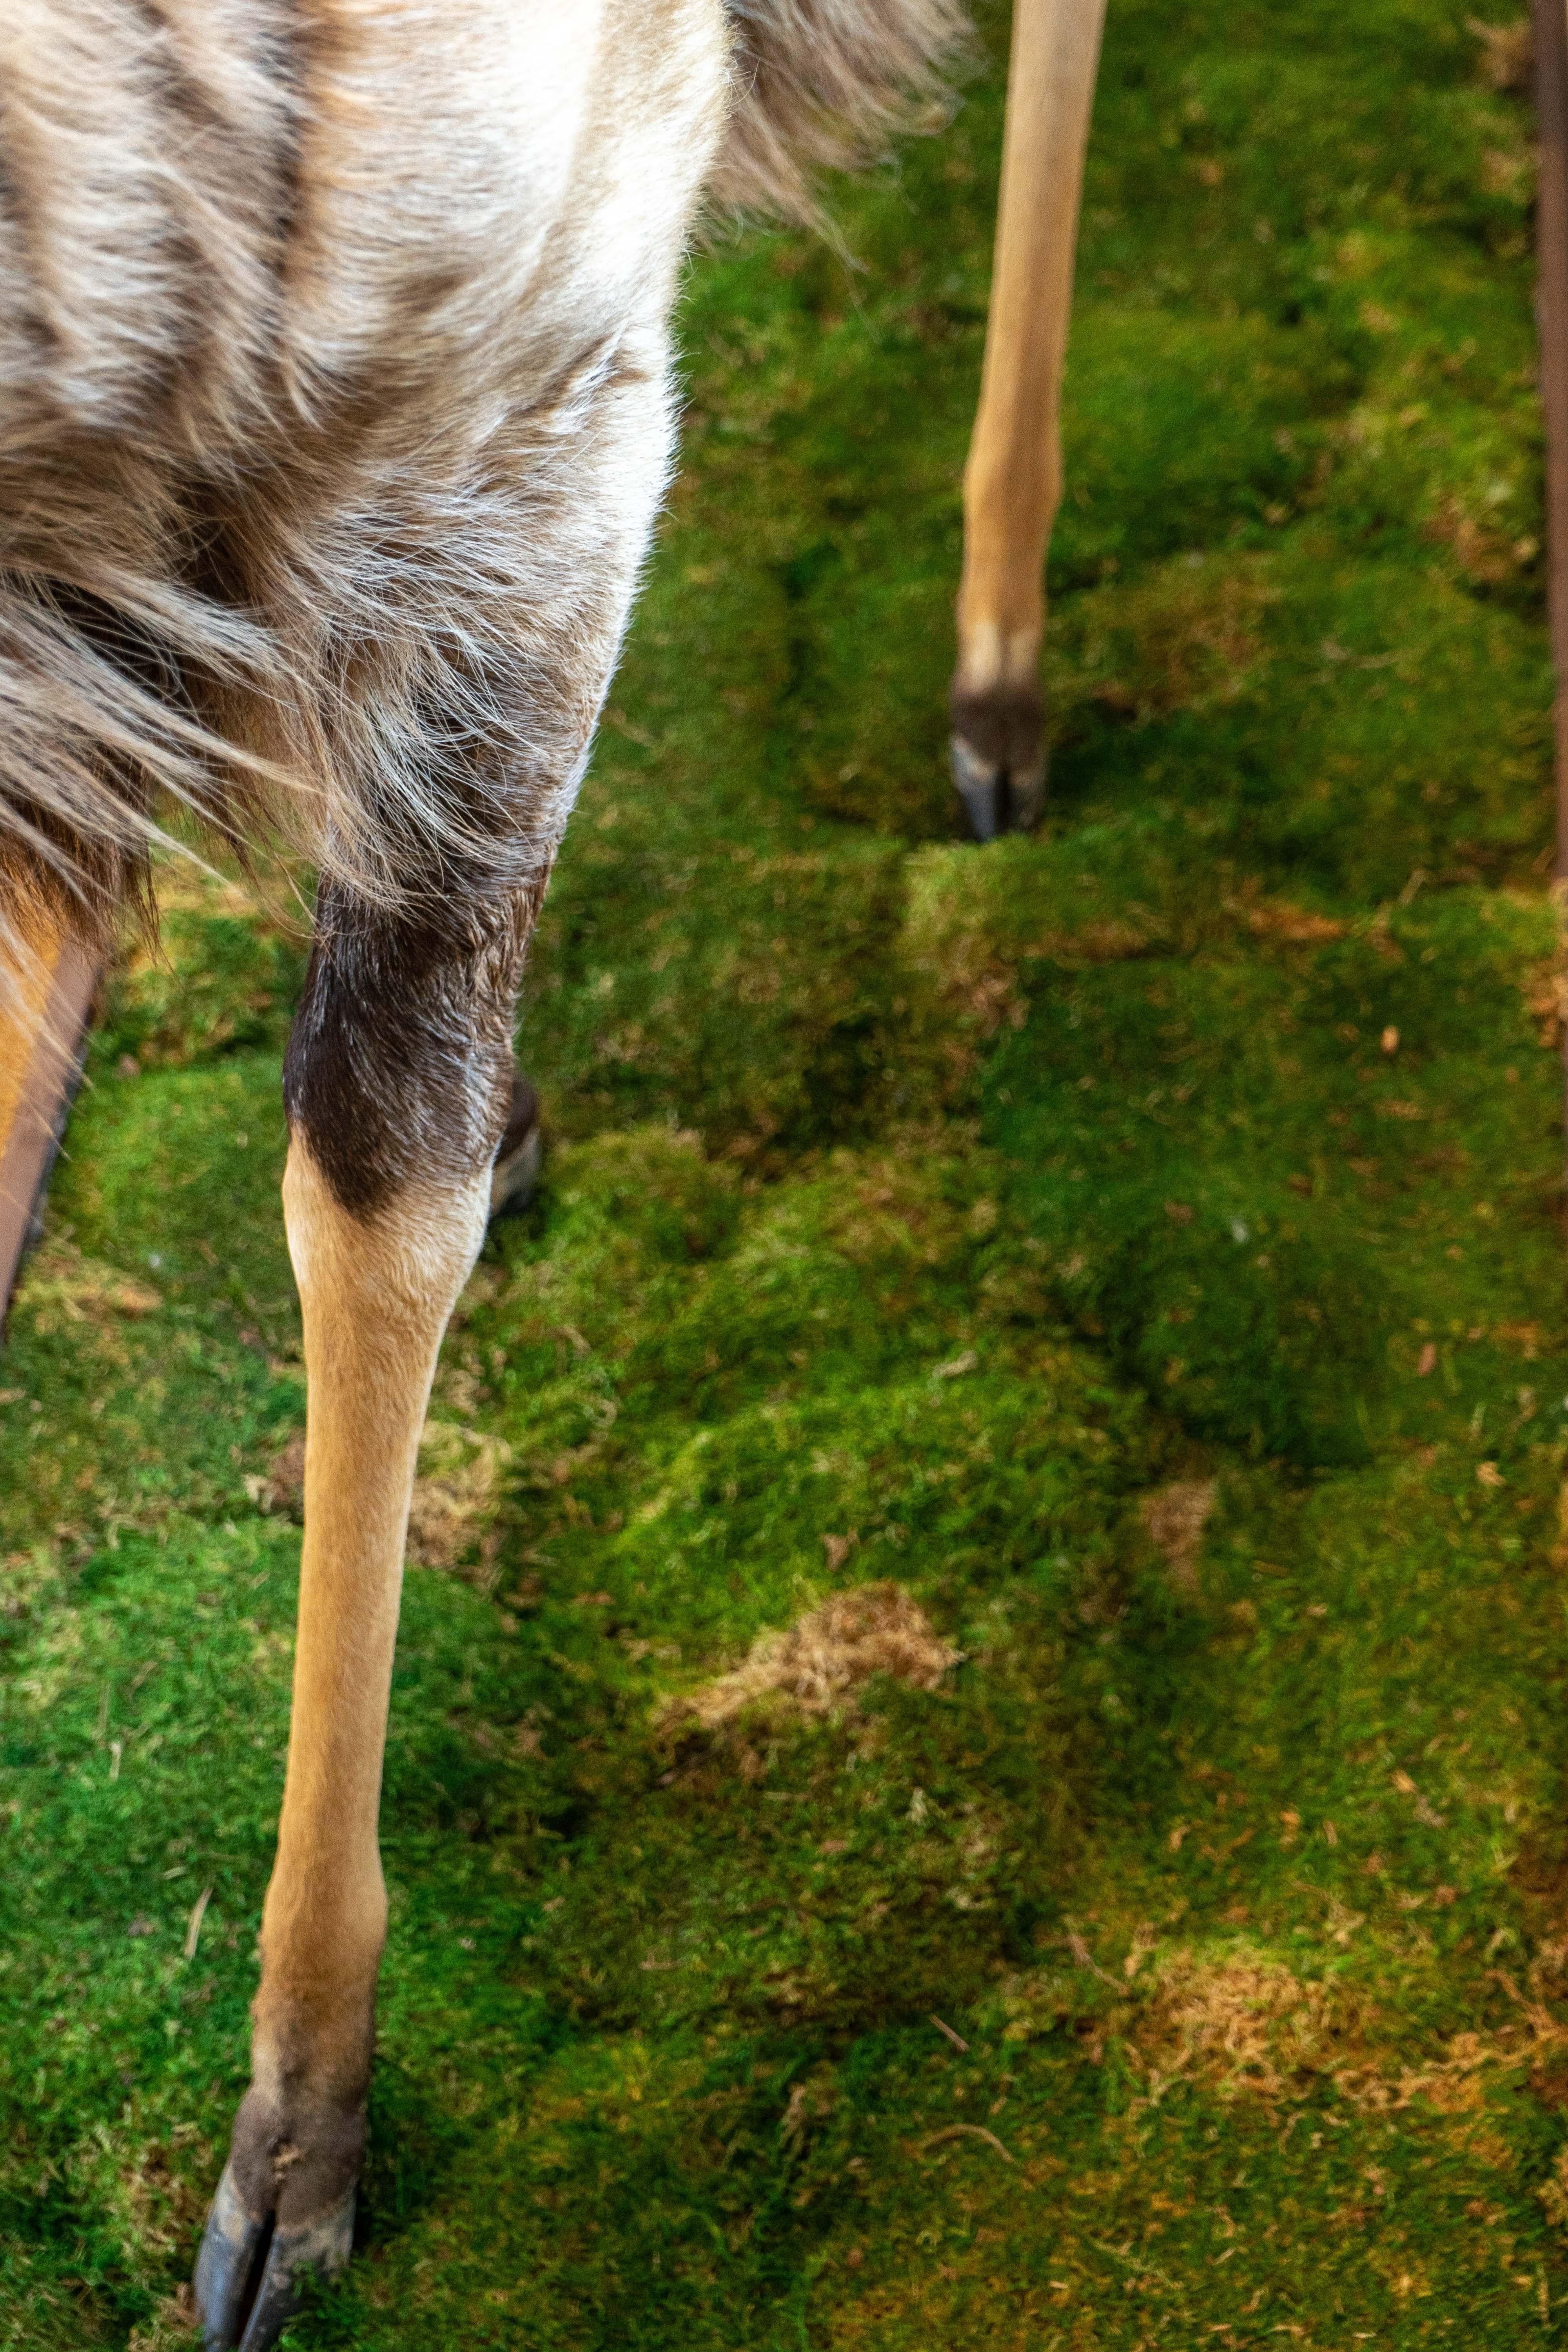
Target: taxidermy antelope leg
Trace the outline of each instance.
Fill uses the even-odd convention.
[[[1038,670],[1044,619],[1043,568],[1061,488],[1060,395],[1071,299],[1078,217],[1106,0],[1016,0],[995,255],[980,402],[964,478],[964,552],[958,611],[958,659],[950,696],[953,777],[979,839],[1034,824],[1043,804],[1046,766]]]
[[[100,950],[69,930],[58,919],[39,917],[25,939],[0,923],[0,1324],[25,1250],[77,1080],[87,1016],[100,959]]]
[[[302,1303],[309,1393],[303,1546],[291,1730],[277,1859],[262,1916],[263,1978],[254,2011],[253,2072],[197,2265],[195,2294],[208,2347],[270,2346],[293,2304],[299,2273],[333,2273],[348,2261],[373,2052],[374,1987],[385,1929],[386,1904],[377,1843],[378,1802],[406,1525],[416,1450],[441,1336],[483,1236],[492,1176],[488,1164],[467,1179],[406,1186],[364,1216],[344,1208],[296,1128],[284,1181],[285,1223]]]

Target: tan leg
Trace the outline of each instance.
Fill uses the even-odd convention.
[[[87,1016],[100,966],[100,951],[73,932],[50,909],[30,907],[25,933],[0,907],[0,1321],[30,1235],[34,1214],[77,1080]]]
[[[1061,488],[1059,411],[1083,173],[1106,0],[1016,0],[994,275],[980,401],[964,479],[964,554],[958,609],[958,657],[952,696],[953,776],[980,838],[1036,821],[1043,798],[1045,775],[1038,670],[1044,620],[1043,569]]]
[[[387,1909],[377,1844],[378,1806],[406,1524],[417,1446],[442,1332],[482,1240],[491,1186],[489,1165],[464,1181],[406,1188],[365,1218],[346,1211],[297,1133],[283,1181],[288,1236],[302,1306],[309,1393],[303,1544],[292,1717],[277,1861],[263,1911],[261,1987],[254,2009],[253,2073],[197,2271],[197,2295],[209,2343],[268,2343],[287,2312],[300,2269],[335,2271],[348,2259],[373,2051],[374,1991]]]

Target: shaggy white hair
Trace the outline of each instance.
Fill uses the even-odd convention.
[[[864,153],[952,54],[964,28],[956,0],[8,0],[0,16],[0,951],[44,898],[69,895],[76,922],[100,926],[142,874],[162,792],[239,842],[279,831],[365,902],[389,907],[441,888],[448,852],[502,890],[537,890],[560,837],[615,657],[673,444],[666,331],[681,250],[704,182],[718,201],[808,215],[812,170]]]

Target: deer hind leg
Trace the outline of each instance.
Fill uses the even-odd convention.
[[[1060,395],[1071,299],[1078,216],[1106,0],[1016,0],[994,265],[980,400],[964,479],[964,552],[958,611],[958,658],[950,695],[953,779],[978,838],[1034,824],[1044,803],[1046,761],[1038,672],[1044,622],[1043,569],[1061,488]]]
[[[511,1106],[510,1017],[521,949],[543,885],[471,915],[458,901],[455,931],[375,916],[324,890],[312,966],[285,1071],[291,1138],[283,1190],[289,1243],[301,1299],[309,1392],[303,1543],[292,1719],[276,1864],[263,1909],[261,1987],[255,2005],[252,2074],[197,2264],[195,2292],[207,2345],[258,2352],[276,2340],[305,2270],[331,2274],[348,2261],[373,2052],[374,1994],[387,1911],[377,1843],[377,1813],[406,1522],[417,1444],[442,1333],[484,1235],[496,1153]]]

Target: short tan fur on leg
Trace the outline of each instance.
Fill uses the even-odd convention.
[[[299,1633],[288,1766],[277,1859],[262,1916],[263,1978],[255,2010],[254,2084],[288,2129],[292,2100],[308,2076],[310,2096],[357,2112],[369,2079],[374,1987],[387,1912],[376,1838],[387,1704],[399,1607],[405,1530],[417,1446],[442,1334],[483,1237],[490,1180],[488,1167],[455,1189],[406,1191],[366,1222],[342,1208],[300,1136],[294,1137],[284,1180],[285,1222],[303,1310],[309,1402]],[[300,2181],[292,2200],[301,2206],[331,2185]]]
[[[955,775],[966,797],[966,763],[975,788],[1011,770],[1015,797],[1037,803],[1013,814],[1033,821],[1042,783],[1037,674],[1044,623],[1043,565],[1061,490],[1060,396],[1071,301],[1078,219],[1106,0],[1016,0],[995,255],[981,394],[964,480],[964,554],[958,609],[958,658],[952,689]]]

